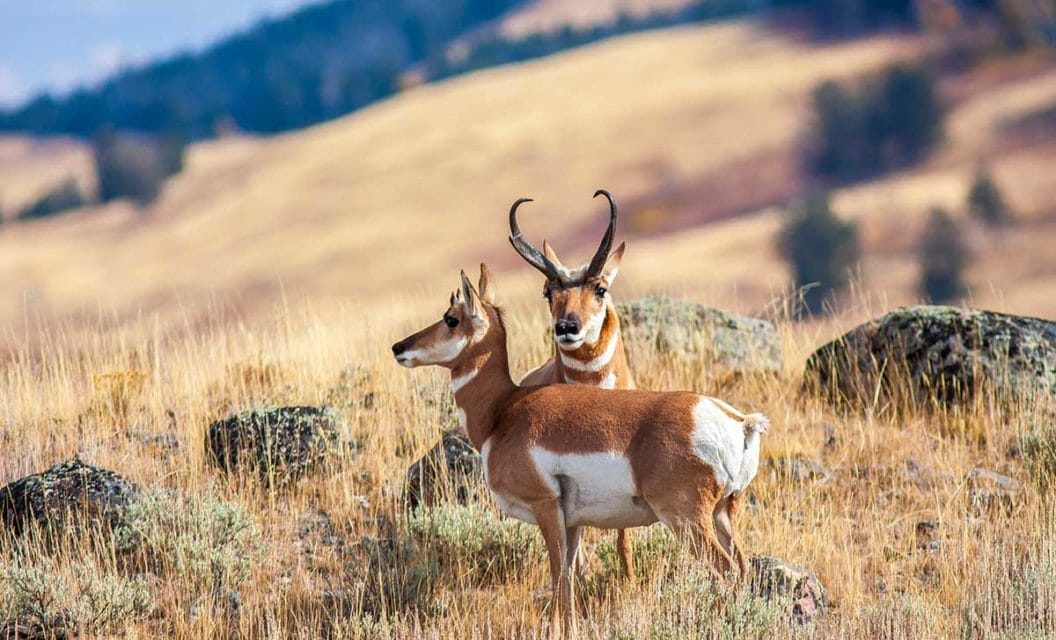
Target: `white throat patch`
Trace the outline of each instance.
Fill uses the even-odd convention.
[[[452,383],[453,393],[457,393],[462,388],[476,377],[479,373],[479,369],[474,369],[469,372],[458,377],[452,379]]]
[[[559,353],[562,363],[568,368],[584,372],[596,372],[601,370],[608,366],[614,356],[617,346],[617,341],[615,335],[612,335],[603,353],[591,360],[586,362],[576,359],[564,352]]]

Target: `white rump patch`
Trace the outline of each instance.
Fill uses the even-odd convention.
[[[584,454],[563,454],[536,447],[530,453],[541,476],[561,497],[567,526],[593,526],[603,528],[623,528],[648,525],[657,521],[657,516],[638,493],[629,459],[620,452],[603,452]]]
[[[692,442],[696,455],[714,470],[719,485],[725,488],[728,495],[743,491],[758,472],[759,460],[759,441],[757,437],[748,440],[746,430],[747,424],[731,417],[723,408],[728,408],[743,416],[724,403],[720,406],[709,398],[701,397],[693,409],[694,430],[692,436]]]

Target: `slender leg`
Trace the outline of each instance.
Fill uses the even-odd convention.
[[[632,581],[635,577],[635,572],[632,553],[632,545],[629,530],[625,529],[619,529],[617,535],[617,547],[622,574],[627,579]]]
[[[575,527],[566,527],[566,546],[565,569],[568,575],[569,605],[574,617],[575,609],[575,583],[582,577],[576,573],[581,568],[581,563],[577,562],[580,556],[579,552],[582,535],[582,528],[577,526]]]
[[[733,548],[733,555],[738,564],[741,574],[742,580],[747,579],[748,575],[748,565],[746,557],[734,531],[733,525],[740,503],[740,495],[734,495],[729,498],[728,505],[726,509],[727,517],[729,521]]]
[[[733,571],[733,560],[716,537],[711,517],[701,517],[694,521],[680,518],[660,519],[676,535],[682,543],[689,545],[694,554],[701,558],[709,561],[710,572],[717,582],[722,582],[727,574]]]
[[[747,564],[742,550],[736,539],[733,524],[733,518],[737,505],[737,496],[730,496],[721,500],[716,504],[713,514],[713,522],[716,535],[723,548],[733,559],[737,565],[739,581],[747,575]]]
[[[577,526],[575,527],[566,527],[566,542],[567,546],[566,553],[566,562],[568,567],[575,567],[579,561],[580,557],[578,553],[582,536],[582,528]]]
[[[573,629],[574,618],[571,607],[571,567],[567,561],[575,556],[575,552],[569,553],[566,528],[559,498],[551,498],[532,503],[531,509],[545,541],[547,548],[550,567],[554,601],[554,617],[560,616],[563,631],[567,632]]]

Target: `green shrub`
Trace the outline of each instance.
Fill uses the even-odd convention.
[[[796,287],[809,287],[803,293],[805,307],[812,312],[820,312],[826,299],[832,293],[845,289],[849,282],[852,270],[859,260],[859,249],[857,229],[854,223],[840,220],[831,209],[827,193],[810,197],[798,209],[794,209],[781,232],[778,249],[791,266]]]
[[[967,196],[967,205],[969,213],[985,224],[992,227],[1005,226],[1014,223],[1014,215],[1006,203],[1004,197],[989,171],[985,168],[980,168],[976,174]]]
[[[683,554],[674,570],[662,581],[658,583],[654,598],[657,605],[644,616],[631,610],[618,617],[608,635],[620,638],[739,640],[770,638],[794,638],[800,635],[788,612],[793,608],[787,599],[778,598],[768,600],[755,596],[744,590],[732,591],[725,587],[718,586],[703,561]],[[809,627],[801,627],[805,635],[809,636]]]
[[[146,492],[128,508],[125,522],[115,531],[116,549],[135,567],[182,583],[193,589],[217,592],[235,588],[246,579],[261,555],[260,530],[250,514],[240,506],[222,500],[211,491],[186,497],[162,489]]]
[[[963,295],[966,289],[963,279],[963,272],[968,260],[968,254],[957,224],[948,213],[941,209],[933,209],[923,235],[919,251],[922,269],[920,285],[920,293],[928,300],[936,303],[949,301]]]
[[[680,549],[678,542],[666,527],[657,525],[646,528],[639,528],[627,533],[632,536],[632,560],[634,567],[639,568],[639,575],[645,577],[641,569],[648,567],[650,572],[659,572],[665,575],[677,565]],[[605,535],[592,551],[597,565],[592,566],[588,574],[584,576],[585,582],[581,587],[585,592],[593,592],[618,583],[621,579],[621,569],[615,535]]]
[[[143,577],[123,577],[114,568],[106,567],[90,558],[62,563],[47,555],[31,559],[17,558],[0,564],[0,620],[11,620],[22,626],[58,636],[70,633],[104,634],[118,632],[127,624],[148,617],[154,609],[151,593]]]
[[[120,135],[109,129],[103,129],[97,133],[93,141],[93,157],[99,185],[99,201],[106,202],[122,198],[128,198],[141,205],[149,204],[158,196],[165,181],[169,176],[183,169],[184,143],[178,136],[168,135],[157,139],[138,136]]]
[[[942,140],[945,114],[935,80],[924,68],[895,63],[878,76],[856,86],[844,86],[831,81],[824,82],[814,90],[813,100],[814,119],[811,145],[807,152],[809,163],[817,175],[837,181],[857,180],[916,163],[923,159]]]
[[[545,554],[541,538],[536,528],[510,519],[502,518],[493,510],[477,505],[464,506],[448,503],[432,508],[420,508],[396,525],[392,538],[361,538],[357,546],[360,556],[354,579],[359,601],[357,608],[375,620],[389,619],[394,612],[413,611],[418,614],[439,615],[446,611],[446,602],[439,598],[442,586],[452,590],[523,579],[530,566],[545,562]]]
[[[77,182],[73,177],[64,180],[47,192],[37,200],[20,211],[17,215],[18,219],[25,220],[46,217],[84,206],[88,202],[82,194]]]
[[[906,639],[933,637],[937,621],[933,617],[931,605],[918,596],[903,593],[892,595],[881,603],[866,606],[861,612],[861,620],[863,636],[873,638]]]
[[[1003,638],[1053,637],[1056,633],[1056,548],[1053,544],[1051,525],[1037,533],[1042,545],[1028,554],[1006,549],[992,549],[998,558],[977,575],[969,587],[966,605],[962,612],[962,638]]]
[[[1056,484],[1056,427],[1046,426],[1028,433],[1020,437],[1017,444],[1021,455],[1032,478],[1042,490],[1046,490]]]
[[[538,529],[515,520],[499,516],[494,510],[477,505],[445,504],[431,509],[418,509],[406,522],[406,535],[424,561],[434,564],[440,575],[445,578],[456,578],[460,583],[485,584],[521,579],[528,568],[543,561],[545,557],[544,547]]]

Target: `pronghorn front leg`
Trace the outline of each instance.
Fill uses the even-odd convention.
[[[547,547],[551,576],[551,583],[553,591],[553,614],[556,618],[560,614],[562,630],[574,632],[574,618],[571,601],[571,591],[572,569],[570,562],[575,554],[569,551],[568,531],[565,526],[565,519],[561,506],[560,499],[555,497],[531,503],[531,509],[542,534]]]
[[[622,574],[625,579],[629,580],[633,580],[635,576],[630,535],[628,529],[619,529],[617,535],[617,547]]]

